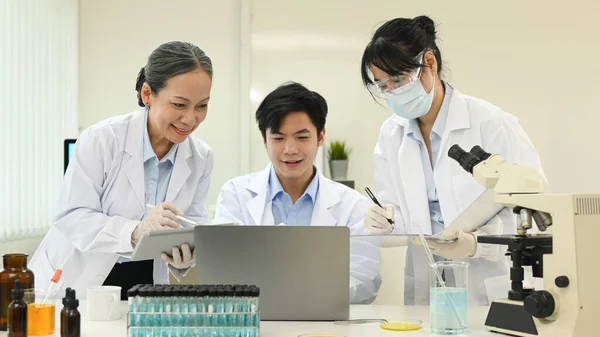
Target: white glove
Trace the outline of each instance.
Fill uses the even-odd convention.
[[[131,236],[132,241],[134,245],[138,242],[142,235],[152,231],[182,228],[178,221],[177,215],[182,215],[182,212],[173,204],[169,202],[164,202],[151,208],[146,216],[136,227]]]
[[[477,241],[475,235],[471,233],[466,233],[461,230],[456,232],[457,240],[450,243],[437,242],[426,237],[424,237],[431,250],[432,254],[448,259],[457,259],[469,257],[473,257],[477,251]],[[420,237],[413,237],[413,242],[418,245],[423,246]]]
[[[371,204],[365,215],[364,220],[365,227],[368,232],[374,234],[387,234],[392,233],[395,228],[394,225],[389,223],[388,219],[394,220],[394,211],[395,207],[391,204],[382,205],[384,206],[382,208],[375,204]]]
[[[168,254],[163,252],[161,255],[162,259],[169,264],[178,269],[185,269],[193,267],[196,263],[195,254],[195,250],[190,249],[189,245],[186,243],[182,245],[181,244],[181,248],[176,246],[172,248],[172,254],[170,257]]]

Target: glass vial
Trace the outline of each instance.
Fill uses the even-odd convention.
[[[80,328],[81,330],[81,316],[78,310],[79,302],[76,298],[76,290],[67,287],[66,291],[66,295],[63,299],[63,304],[64,306],[61,312],[61,337],[80,337],[81,335]]]
[[[12,298],[13,300],[7,308],[7,323],[8,337],[27,337],[27,318],[28,309],[27,304],[23,301],[24,293],[23,289],[21,285],[21,281],[17,279],[14,287],[11,291]]]

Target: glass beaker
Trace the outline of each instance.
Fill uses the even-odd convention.
[[[430,329],[434,334],[445,335],[454,335],[465,334],[467,331],[467,291],[468,263],[457,261],[439,261],[432,265],[430,269]]]
[[[55,322],[56,318],[55,313],[55,294],[50,292],[46,299],[46,291],[39,289],[30,289],[26,289],[24,299],[28,306],[28,336],[44,336],[54,334],[55,330]]]

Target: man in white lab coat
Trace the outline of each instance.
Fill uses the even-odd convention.
[[[348,226],[352,234],[364,233],[363,219],[368,203],[365,197],[354,190],[324,177],[313,165],[318,149],[324,142],[327,105],[323,97],[297,83],[287,83],[274,90],[263,100],[255,115],[271,162],[264,170],[235,178],[224,184],[218,198],[214,223],[238,223],[242,225],[266,225],[283,224],[287,225]],[[378,247],[363,241],[351,240],[350,249],[350,303],[371,303],[375,298],[381,282],[379,273],[380,257]]]

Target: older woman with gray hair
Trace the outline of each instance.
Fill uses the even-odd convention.
[[[175,41],[162,44],[151,53],[145,66],[140,71],[136,82],[137,100],[142,109],[104,120],[84,130],[76,143],[74,154],[64,176],[54,223],[31,260],[30,266],[36,275],[36,286],[45,290],[56,269],[62,269],[64,283],[85,296],[87,287],[103,285],[121,286],[122,298],[126,298],[126,290],[136,284],[167,284],[169,271],[178,279],[195,264],[195,254],[186,243],[155,260],[132,262],[128,259],[142,235],[151,231],[179,228],[187,224],[178,221],[180,214],[202,225],[207,219],[206,199],[214,161],[211,148],[203,141],[193,138],[191,134],[207,116],[213,73],[211,60],[201,49],[191,43]]]

